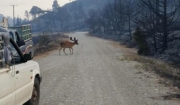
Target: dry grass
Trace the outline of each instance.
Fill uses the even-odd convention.
[[[180,83],[180,69],[172,66],[173,65],[170,65],[162,61],[155,59],[143,56],[140,56],[136,54],[127,54],[129,55],[125,55],[121,58],[119,59],[122,61],[135,61],[140,63],[143,65],[136,65],[135,68],[138,69],[144,70],[157,73],[157,74],[165,79],[166,80],[162,81],[160,82],[163,83],[167,85],[170,85],[180,88],[179,81]]]
[[[120,57],[119,60],[128,62],[133,61],[135,61],[141,63],[141,65],[138,64],[133,67],[139,71],[138,74],[142,74],[144,69],[145,70],[151,72],[155,72],[157,74],[161,77],[162,77],[162,80],[161,78],[160,83],[165,84],[167,86],[172,86],[176,88],[177,87],[178,89],[179,87],[178,92],[180,88],[180,68],[175,67],[167,63],[160,60],[157,60],[157,59],[145,56],[141,56],[136,53],[137,51],[137,50],[132,48],[128,48],[124,45],[121,45],[117,42],[110,41],[110,43],[113,47],[121,49],[122,51],[125,55],[122,56],[124,57]]]
[[[52,43],[52,45],[50,41],[50,44],[46,45],[48,46],[43,46],[35,45],[35,50],[34,48],[35,52],[34,56],[40,56],[45,54],[51,51],[56,50],[60,47],[59,46],[57,43]]]

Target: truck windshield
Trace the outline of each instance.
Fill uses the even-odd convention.
[[[9,32],[10,37],[13,39],[14,39],[13,33],[11,32]]]

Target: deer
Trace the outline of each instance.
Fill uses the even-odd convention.
[[[58,44],[60,44],[59,54],[60,56],[60,52],[63,47],[63,52],[67,55],[65,52],[65,48],[69,48],[70,53],[72,56],[73,52],[73,47],[75,44],[78,45],[78,41],[74,36],[74,41],[72,38],[71,36],[70,39],[71,41],[65,40],[67,41],[62,41]],[[74,42],[71,42],[72,40]],[[72,54],[71,52],[72,49]]]

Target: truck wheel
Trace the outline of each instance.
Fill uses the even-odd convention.
[[[24,104],[25,105],[39,105],[40,93],[40,86],[39,82],[37,78],[35,78],[34,85],[31,98],[29,101]]]

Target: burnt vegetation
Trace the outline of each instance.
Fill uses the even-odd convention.
[[[36,6],[33,6],[29,12],[26,9],[25,13],[26,19],[21,21],[21,24],[29,23],[31,23],[32,24],[33,32],[45,31],[52,32],[66,32],[80,30],[87,30],[88,27],[87,26],[85,22],[89,10],[92,9],[96,9],[101,8],[104,4],[108,2],[110,0],[74,0],[71,2],[61,7],[57,0],[54,0],[54,2],[52,2],[52,9],[50,10],[44,10]],[[16,23],[19,24],[20,20]],[[28,19],[31,18],[32,18],[32,20]],[[18,20],[20,19],[16,19]]]
[[[97,36],[115,40],[120,41],[130,46],[137,47],[138,49],[138,54],[143,55],[152,55],[156,57],[161,58],[174,64],[180,67],[180,16],[180,0],[114,0],[108,3],[102,8],[98,10],[94,10],[90,11],[86,22],[88,25],[91,33]]]

